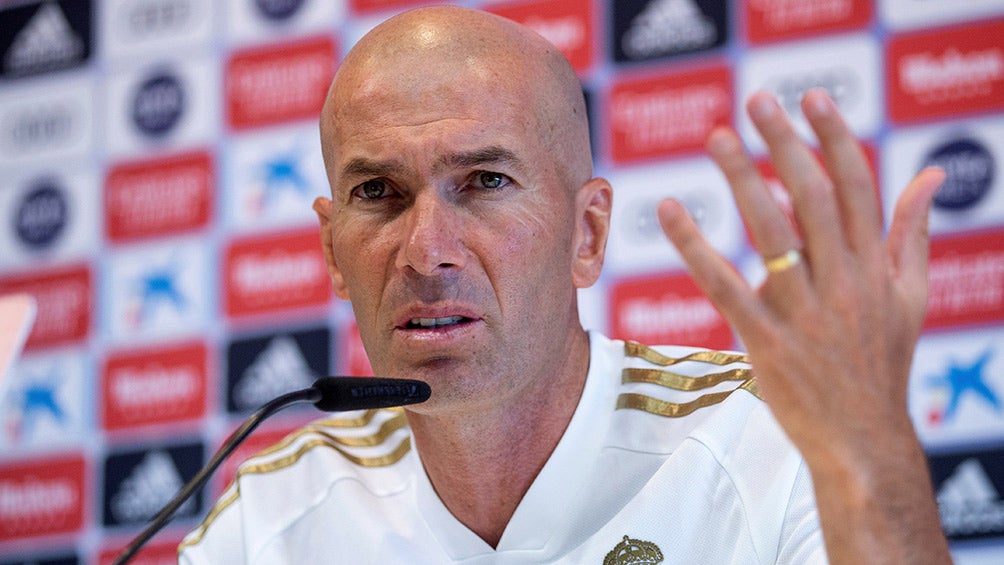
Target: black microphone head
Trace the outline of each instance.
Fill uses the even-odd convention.
[[[431,389],[427,383],[418,380],[377,377],[336,377],[319,377],[312,386],[321,392],[321,398],[313,403],[317,408],[324,411],[345,411],[393,407],[423,402],[431,396]]]

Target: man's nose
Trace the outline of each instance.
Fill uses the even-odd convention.
[[[397,260],[397,268],[408,267],[425,276],[433,275],[441,268],[463,267],[465,254],[460,235],[462,220],[461,213],[452,203],[445,201],[441,195],[432,191],[419,193],[406,215],[404,223],[405,227],[404,239]]]

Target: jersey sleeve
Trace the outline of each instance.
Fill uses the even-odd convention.
[[[791,491],[782,526],[777,564],[828,564],[822,532],[819,522],[811,476],[806,465],[803,461],[799,466]]]
[[[195,565],[225,563],[247,563],[244,522],[239,493],[236,482],[229,487],[211,510],[202,523],[185,537],[178,547],[179,565]]]

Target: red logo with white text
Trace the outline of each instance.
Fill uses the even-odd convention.
[[[830,32],[862,28],[872,19],[872,2],[868,0],[753,0],[742,3],[746,11],[747,35],[752,44]]]
[[[122,430],[139,426],[172,423],[200,418],[205,414],[208,385],[208,353],[205,345],[201,342],[159,347],[155,349],[114,354],[105,362],[102,386],[103,406],[102,423],[105,430]]]
[[[181,538],[172,538],[168,535],[166,540],[159,539],[151,541],[140,549],[129,562],[132,565],[176,565],[178,561],[178,546],[182,540]],[[117,545],[108,544],[101,550],[98,561],[98,565],[111,565],[129,542],[125,541]]]
[[[35,536],[73,533],[79,531],[84,524],[85,496],[85,461],[81,455],[72,455],[0,464],[0,541],[16,540]]]
[[[428,1],[426,0],[350,0],[350,5],[353,10],[357,12],[370,12],[380,10],[386,10],[407,7]]]
[[[491,12],[515,21],[535,31],[556,46],[570,62],[577,72],[583,72],[592,65],[594,40],[592,3],[578,0],[541,0],[534,2],[522,2],[491,6],[487,8]]]
[[[954,115],[969,112],[1004,108],[1004,44],[1000,41],[1004,34],[1004,19],[955,29],[922,32],[893,38],[888,47],[887,65],[888,103],[890,117],[897,122]]]
[[[195,229],[206,226],[210,217],[215,186],[212,158],[208,152],[196,152],[162,159],[120,164],[111,169],[105,183],[106,234],[111,241],[122,242],[144,237],[161,235]]]
[[[690,345],[715,349],[729,349],[735,346],[732,331],[724,319],[686,273],[654,276],[623,280],[616,283],[611,291],[610,316],[613,337],[618,339],[633,340],[648,344]]]
[[[26,348],[49,346],[75,342],[85,339],[89,333],[92,321],[92,275],[86,264],[38,274],[8,278],[0,281],[0,293],[10,293],[21,292],[33,295],[38,305],[34,324],[26,344]]]
[[[328,277],[317,231],[313,229],[305,232],[236,241],[227,249],[224,276],[226,313],[230,316],[268,313],[291,308],[326,305],[331,299],[331,282]]]
[[[336,65],[336,46],[331,39],[326,37],[289,44],[250,49],[238,53],[228,61],[226,72],[226,100],[228,123],[236,129],[267,125],[285,121],[318,117]]]
[[[733,95],[731,71],[723,65],[711,68],[667,76],[619,82],[612,87],[609,103],[610,142],[613,160],[619,164],[640,159],[660,157],[702,149],[709,133],[719,125],[731,125],[733,118]]]
[[[1004,231],[942,238],[932,241],[929,269],[929,288],[928,307],[925,328],[934,328],[981,322],[998,322],[1004,319]]]

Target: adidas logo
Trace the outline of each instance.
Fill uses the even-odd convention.
[[[155,515],[183,486],[183,480],[169,455],[161,451],[150,451],[121,484],[111,501],[111,510],[113,518],[119,523],[134,523],[146,521]],[[194,512],[194,500],[189,499],[176,511],[180,515]]]
[[[937,493],[937,500],[944,529],[949,537],[982,535],[992,533],[997,534],[1004,533],[1004,502],[979,460],[975,458],[969,458],[958,465],[953,473],[942,484]]]
[[[713,21],[702,13],[693,0],[656,0],[648,5],[632,22],[630,27],[622,39],[622,47],[625,53],[633,58],[647,58],[673,52],[694,50],[714,44],[717,38],[716,28]]]
[[[295,340],[288,336],[279,336],[272,340],[251,365],[247,368],[234,388],[233,395],[237,409],[244,410],[256,408],[282,394],[309,387],[316,377],[303,356]]]
[[[40,7],[35,15],[16,36],[4,59],[5,70],[14,74],[32,74],[44,71],[68,66],[77,61],[84,55],[84,42],[73,32],[62,11],[56,4],[49,2]]]

